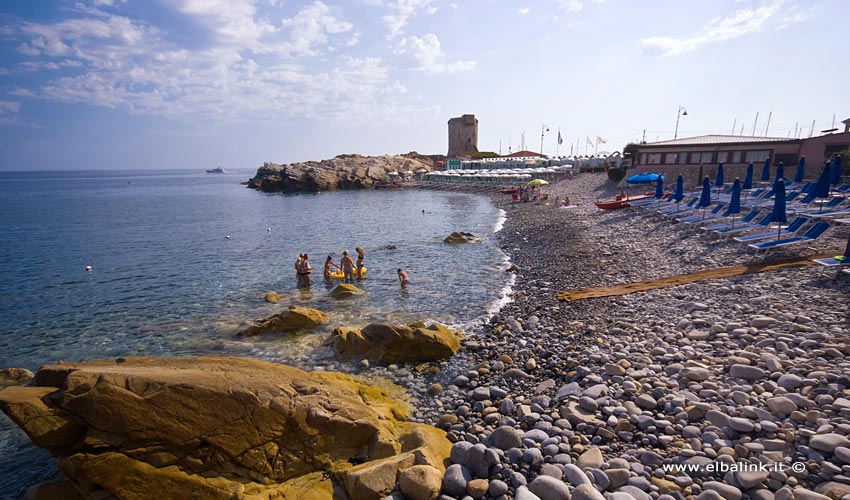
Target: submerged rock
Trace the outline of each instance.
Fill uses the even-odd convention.
[[[340,299],[350,298],[351,297],[364,294],[365,292],[361,289],[352,284],[344,283],[336,286],[330,293],[333,298]]]
[[[442,473],[451,447],[443,432],[433,427],[405,422],[409,410],[377,389],[358,383],[343,374],[303,371],[292,367],[247,359],[208,356],[195,358],[167,358],[130,357],[117,360],[43,366],[36,375],[36,386],[6,388],[0,391],[0,408],[29,435],[36,445],[48,448],[58,460],[60,469],[84,499],[107,498],[334,498],[334,488],[352,498],[378,498],[395,488],[399,469],[426,464]],[[365,463],[352,467],[352,456]]]
[[[368,359],[387,363],[415,361],[428,361],[448,358],[454,355],[460,347],[460,335],[437,323],[427,327],[420,324],[413,324],[409,326],[381,324],[371,324],[361,329],[346,327],[340,327],[334,330],[329,340],[339,358],[346,359]]]
[[[459,232],[455,231],[445,238],[444,242],[453,244],[458,243],[464,243],[479,242],[480,238],[476,237],[474,234],[466,232]]]
[[[313,329],[325,323],[325,317],[323,313],[315,309],[307,308],[296,306],[290,306],[286,311],[262,320],[255,323],[239,333],[238,335],[245,337],[271,333],[288,333]]]

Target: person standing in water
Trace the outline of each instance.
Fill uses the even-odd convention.
[[[302,283],[301,272],[303,259],[304,255],[302,252],[298,257],[294,264],[294,267],[296,275],[297,286],[301,287]]]
[[[331,280],[331,266],[337,269],[340,269],[339,266],[334,263],[332,259],[333,255],[328,255],[325,264],[324,263],[323,275],[326,280]]]
[[[356,265],[358,280],[363,278],[362,272],[363,266],[363,261],[365,257],[365,252],[362,247],[358,246],[358,247],[354,248],[358,255]]]
[[[340,261],[340,267],[343,273],[344,277],[344,282],[349,283],[352,281],[352,271],[354,267],[354,261],[349,257],[347,249],[343,251],[343,256]]]
[[[400,267],[397,271],[397,272],[401,287],[402,290],[406,289],[406,286],[409,282],[409,278],[408,274],[402,269]]]
[[[301,261],[301,265],[298,272],[300,279],[300,286],[309,287],[311,283],[311,275],[312,267],[310,266],[308,254],[304,253]]]

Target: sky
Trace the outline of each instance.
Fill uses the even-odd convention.
[[[731,133],[779,137],[816,135],[850,117],[850,73],[842,24],[850,15],[850,3],[845,0],[365,0],[68,0],[54,1],[8,0],[0,1],[0,171],[43,170],[206,168],[255,169],[265,162],[286,163],[323,159],[346,153],[377,155],[405,153],[446,154],[448,119],[470,113],[479,119],[478,150],[506,153],[523,148],[551,155],[619,150],[629,142],[673,139],[678,116],[678,137]]]

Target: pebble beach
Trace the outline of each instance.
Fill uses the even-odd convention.
[[[543,188],[550,198],[569,196],[576,207],[511,202],[509,195],[492,194],[493,201],[507,213],[500,240],[517,271],[511,300],[478,332],[468,333],[460,353],[435,369],[416,372],[389,367],[388,374],[414,392],[415,420],[445,428],[452,443],[451,464],[442,481],[440,499],[632,500],[697,498],[703,500],[850,499],[850,318],[847,308],[850,277],[810,265],[716,279],[623,295],[562,302],[555,297],[558,291],[615,285],[752,262],[753,256],[742,243],[717,239],[637,209],[601,211],[591,203],[596,199],[612,198],[620,189],[603,174],[583,174]],[[812,246],[776,252],[770,259],[844,250],[848,228],[837,226]],[[399,491],[389,498],[405,498]]]

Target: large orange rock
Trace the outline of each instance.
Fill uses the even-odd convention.
[[[361,329],[346,327],[338,327],[332,334],[330,340],[338,357],[344,359],[368,359],[387,363],[413,361],[420,362],[444,359],[453,356],[460,347],[460,335],[437,323],[427,327],[421,324],[414,324],[409,326],[381,324],[371,324]]]
[[[325,323],[325,317],[322,312],[314,309],[296,306],[289,306],[285,312],[270,317],[256,322],[244,330],[239,333],[239,336],[252,336],[270,333],[290,333],[313,329]]]
[[[199,499],[341,498],[379,499],[396,485],[398,470],[415,465],[430,465],[443,471],[451,447],[443,432],[430,426],[407,423],[408,408],[377,389],[359,383],[343,374],[303,371],[292,367],[248,359],[211,357],[161,359],[142,357],[42,367],[36,375],[36,386],[6,388],[0,391],[0,408],[40,446],[47,447],[58,460],[60,469],[85,500],[113,496],[124,499],[174,498]]]

